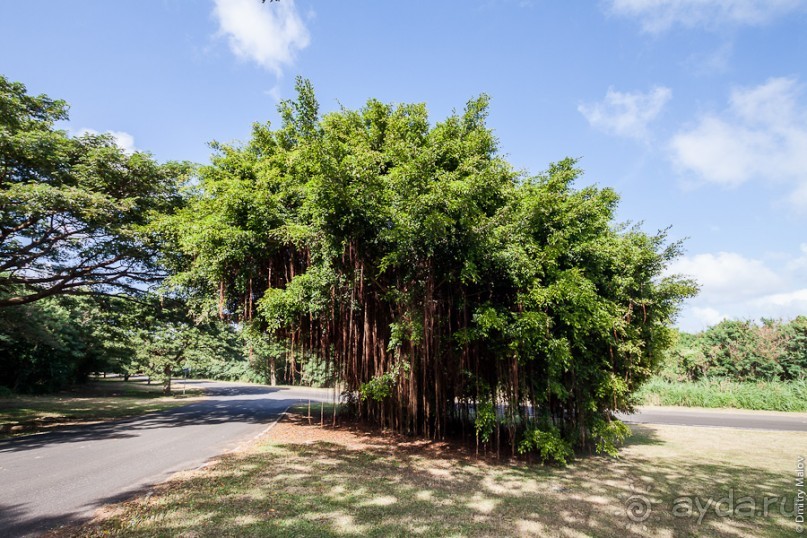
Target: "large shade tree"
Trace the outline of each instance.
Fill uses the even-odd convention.
[[[243,146],[217,144],[212,164],[202,169],[198,198],[185,210],[162,224],[176,243],[176,283],[201,298],[201,305],[285,344],[289,360],[315,352],[331,364],[363,418],[397,431],[440,437],[451,431],[474,431],[483,440],[502,439],[511,446],[537,450],[545,458],[565,459],[570,447],[594,446],[606,451],[625,432],[612,413],[631,408],[631,392],[650,375],[670,341],[670,324],[682,299],[695,291],[691,282],[664,274],[667,263],[679,254],[680,244],[667,244],[664,232],[654,235],[613,223],[618,196],[610,189],[572,187],[580,173],[574,160],[563,160],[534,178],[519,174],[497,153],[496,139],[486,125],[487,97],[470,100],[464,111],[432,126],[422,104],[389,105],[373,100],[357,111],[344,109],[321,117],[310,83],[298,79],[298,99],[281,103],[282,126],[255,124],[251,141]]]
[[[155,214],[170,210],[181,201],[178,188],[190,168],[182,163],[157,164],[150,155],[140,152],[128,154],[118,147],[111,136],[90,134],[71,136],[56,126],[56,122],[68,119],[66,102],[29,94],[23,84],[11,82],[0,75],[0,307],[21,305],[59,294],[138,293],[165,275],[154,263],[156,247],[148,232],[148,225]]]

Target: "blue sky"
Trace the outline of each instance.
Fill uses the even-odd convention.
[[[208,142],[246,140],[252,121],[277,121],[276,100],[291,97],[296,74],[312,80],[323,111],[360,106],[370,97],[389,102],[426,102],[435,122],[483,91],[492,97],[489,124],[499,137],[501,150],[516,167],[534,174],[566,156],[579,157],[586,173],[579,183],[613,187],[623,196],[618,219],[639,222],[648,233],[670,226],[672,239],[686,238],[686,253],[670,270],[694,276],[702,285],[701,295],[685,304],[678,325],[695,331],[724,317],[746,319],[807,315],[807,0],[607,0],[583,2],[548,0],[476,0],[429,2],[388,2],[315,0],[151,0],[0,1],[0,74],[28,85],[29,91],[67,100],[71,105],[70,131],[114,132],[122,146],[152,152],[159,160],[209,161]]]

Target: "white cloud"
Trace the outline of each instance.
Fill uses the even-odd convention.
[[[787,255],[774,264],[728,252],[710,253],[682,257],[674,262],[667,271],[671,274],[684,274],[695,278],[701,285],[700,294],[686,304],[678,323],[679,327],[690,332],[699,331],[724,319],[751,319],[758,320],[762,318],[787,319],[807,313],[807,278],[803,269],[807,260],[807,245],[801,245],[799,254]]]
[[[713,28],[725,25],[755,26],[764,24],[788,13],[805,8],[803,0],[611,0],[610,5],[611,12],[621,16],[633,17],[639,20],[644,31],[654,33],[665,31],[676,25],[687,27],[702,27]]]
[[[787,182],[794,184],[791,202],[807,201],[807,107],[800,101],[801,87],[794,78],[774,78],[757,87],[735,89],[730,96],[727,110],[721,114],[708,114],[699,118],[693,127],[680,132],[673,137],[669,147],[672,159],[682,170],[693,172],[706,181],[728,186],[735,186],[751,180]]]
[[[278,77],[282,75],[282,67],[293,64],[297,51],[309,46],[309,33],[296,8],[294,0],[286,0],[268,3],[262,3],[257,0],[214,0],[214,14],[219,23],[219,34],[227,37],[231,51],[240,58],[253,61],[262,67],[275,73]]]
[[[790,200],[791,204],[798,212],[802,213],[807,212],[807,182],[805,182],[798,186],[790,195]]]
[[[727,317],[714,308],[706,307],[705,308],[699,307],[694,307],[691,309],[693,318],[698,322],[698,326],[709,326],[714,325],[727,318]]]
[[[137,151],[137,149],[134,143],[134,138],[131,134],[121,131],[109,131],[108,134],[112,135],[115,140],[116,144],[126,153],[131,154]]]
[[[782,277],[759,260],[747,258],[737,253],[719,252],[715,254],[709,253],[682,257],[676,260],[670,265],[668,272],[672,274],[682,274],[695,278],[701,286],[699,297],[707,301],[712,305],[718,305],[743,299],[780,291],[784,284]]]
[[[807,288],[789,292],[767,295],[753,301],[752,304],[763,309],[769,309],[772,307],[776,307],[787,310],[791,310],[798,314],[799,313],[803,314],[807,312]]]
[[[796,258],[789,261],[786,265],[786,270],[793,272],[802,272],[807,275],[807,243],[801,243],[800,246],[800,255]]]
[[[112,136],[117,146],[127,154],[132,154],[138,150],[134,142],[134,137],[129,133],[122,131],[105,131],[104,134]],[[95,135],[101,134],[96,130],[84,128],[77,131],[75,136],[81,136],[86,134]]]
[[[655,87],[648,93],[634,92],[619,92],[609,88],[603,101],[591,104],[582,104],[578,106],[578,110],[587,120],[591,126],[612,134],[639,139],[647,138],[647,125],[655,119],[672,96],[672,91],[665,87]]]

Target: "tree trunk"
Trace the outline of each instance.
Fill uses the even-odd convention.
[[[171,367],[167,365],[164,369],[165,380],[163,385],[164,385],[163,391],[164,395],[168,396],[171,395]]]

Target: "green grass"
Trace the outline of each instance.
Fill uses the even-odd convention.
[[[67,423],[85,422],[130,417],[166,409],[187,403],[187,398],[197,396],[201,393],[197,390],[189,391],[186,395],[179,394],[167,397],[163,396],[161,384],[148,385],[143,381],[125,381],[118,379],[105,379],[94,381],[54,394],[42,395],[17,395],[0,399],[0,435],[32,433]]]
[[[807,411],[807,381],[777,382],[744,382],[722,381],[673,382],[657,378],[653,378],[640,388],[636,395],[641,405],[683,406],[713,408],[725,408],[801,412]]]
[[[303,413],[281,423],[267,437],[242,452],[228,455],[206,469],[185,473],[144,497],[107,509],[103,517],[81,528],[65,529],[63,536],[323,537],[564,536],[628,537],[641,536],[791,537],[797,530],[793,518],[774,509],[762,515],[765,498],[794,498],[795,467],[800,448],[807,446],[807,433],[743,431],[666,426],[637,426],[620,459],[584,456],[565,468],[479,460],[467,451],[452,446],[356,430],[321,428],[316,420],[309,422]],[[751,497],[759,513],[719,516],[714,508],[675,515],[673,508],[687,498],[694,507],[696,497],[702,506],[730,497],[736,500]],[[645,521],[632,521],[626,513],[630,502],[648,503],[650,511]]]

